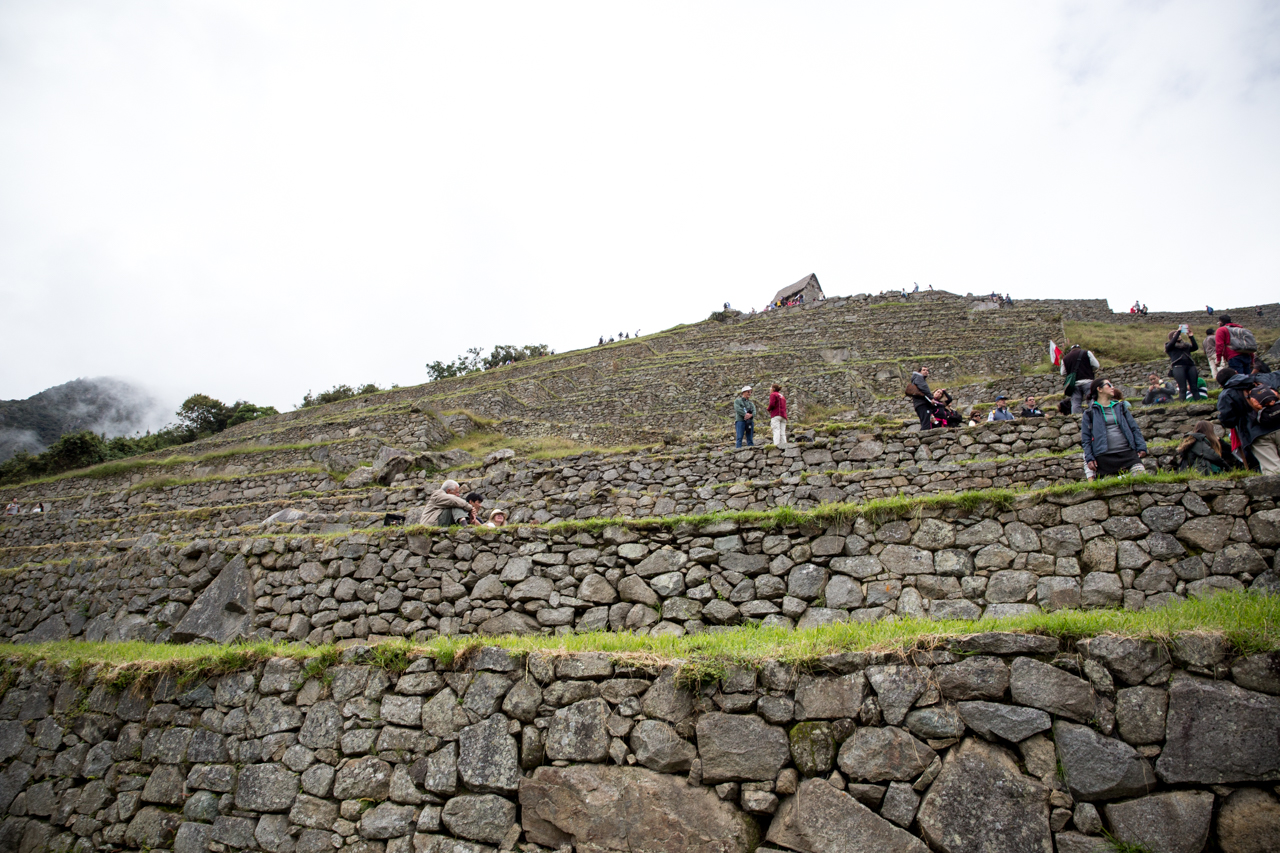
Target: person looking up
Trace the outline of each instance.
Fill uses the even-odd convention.
[[[1123,403],[1120,391],[1108,379],[1097,379],[1090,388],[1090,405],[1082,415],[1081,426],[1082,443],[1088,478],[1109,476],[1125,471],[1136,474],[1146,472],[1141,460],[1147,456],[1147,446],[1133,415]]]

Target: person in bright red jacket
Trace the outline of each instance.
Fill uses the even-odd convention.
[[[1223,362],[1238,373],[1247,375],[1253,371],[1254,353],[1240,353],[1230,347],[1230,327],[1242,328],[1239,324],[1235,323],[1229,315],[1223,313],[1219,318],[1219,327],[1215,334],[1215,350],[1218,361]]]
[[[778,384],[772,384],[767,409],[770,416],[774,444],[778,447],[784,447],[786,442],[787,407],[786,400],[782,393],[782,387]]]

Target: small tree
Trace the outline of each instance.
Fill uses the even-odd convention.
[[[176,414],[180,422],[199,435],[219,432],[225,430],[234,410],[218,400],[203,394],[195,394],[186,399]]]
[[[480,355],[483,350],[478,347],[468,348],[466,354],[447,364],[437,361],[427,364],[426,368],[431,381],[460,376],[476,372],[483,369],[483,363]]]
[[[227,423],[228,427],[266,416],[279,414],[278,410],[270,406],[257,406],[246,401],[237,401],[233,408]]]

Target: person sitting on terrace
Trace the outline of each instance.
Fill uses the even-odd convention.
[[[1157,374],[1151,373],[1148,378],[1149,384],[1143,399],[1143,405],[1164,405],[1172,402],[1176,392],[1161,381]]]
[[[445,527],[470,519],[474,521],[475,510],[472,504],[460,497],[461,487],[457,481],[449,479],[443,482],[441,488],[432,493],[428,498],[422,520],[424,524]]]
[[[970,418],[967,425],[971,427],[976,426],[986,421],[985,414],[982,409],[978,407],[974,407],[971,411]]]
[[[932,413],[934,427],[952,427],[961,425],[963,418],[955,409],[951,408],[953,399],[948,390],[943,387],[934,391],[933,396],[935,407]]]
[[[495,508],[490,515],[490,519],[485,525],[486,527],[495,528],[506,526],[506,516],[505,511],[500,508]]]
[[[1239,463],[1231,453],[1229,442],[1219,439],[1213,424],[1202,420],[1197,423],[1192,431],[1185,434],[1177,449],[1179,457],[1178,471],[1194,470],[1206,476],[1220,473],[1231,468],[1239,467]]]
[[[19,514],[20,510],[19,503],[15,497],[7,506],[5,510],[5,514],[10,516]]]
[[[1044,418],[1045,414],[1043,410],[1037,407],[1035,397],[1030,396],[1025,399],[1023,407],[1019,413],[1019,417],[1024,418]]]
[[[987,418],[988,422],[1003,421],[1011,421],[1015,419],[1014,415],[1008,408],[1007,401],[1007,397],[1003,395],[999,395],[996,399],[994,408]]]
[[[470,518],[464,523],[475,524],[480,524],[479,520],[483,515],[482,505],[484,498],[479,492],[472,492],[465,497],[472,510]]]

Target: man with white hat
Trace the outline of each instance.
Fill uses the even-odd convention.
[[[751,399],[752,388],[748,385],[742,388],[734,401],[735,421],[735,447],[742,448],[744,437],[748,446],[754,446],[754,417],[756,410],[755,404]]]

